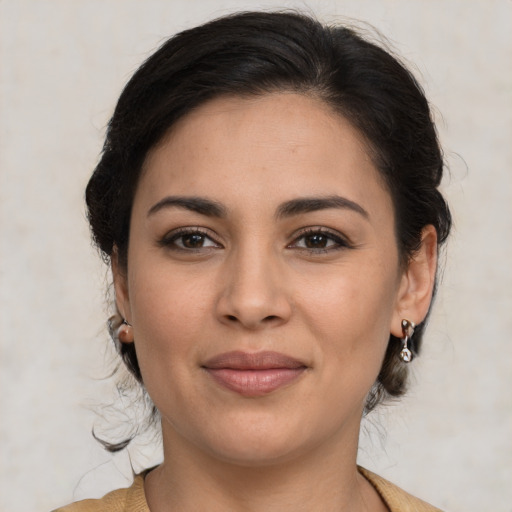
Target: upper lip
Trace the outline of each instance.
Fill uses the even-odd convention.
[[[246,370],[258,370],[284,368],[290,369],[305,368],[307,365],[301,361],[281,353],[270,351],[251,353],[240,351],[232,351],[217,355],[207,360],[202,366],[208,369],[223,369]]]

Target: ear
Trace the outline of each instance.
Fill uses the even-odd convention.
[[[397,337],[402,337],[402,330],[401,323],[402,319],[407,319],[417,324],[421,323],[425,318],[429,310],[434,288],[437,266],[437,233],[433,225],[428,225],[423,229],[420,248],[412,256],[402,276],[392,321],[391,334]]]
[[[118,248],[115,245],[111,257],[111,267],[113,278],[115,294],[115,302],[118,311],[124,320],[131,324],[131,311],[129,297],[128,282],[126,273],[126,269],[122,268],[119,262]]]

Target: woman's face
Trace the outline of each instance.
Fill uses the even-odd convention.
[[[394,216],[391,198],[369,156],[359,133],[344,119],[317,100],[302,95],[282,93],[247,99],[229,97],[213,100],[182,119],[147,158],[135,196],[132,214],[127,273],[115,272],[117,302],[122,313],[133,326],[137,354],[145,386],[162,416],[164,442],[238,464],[267,464],[315,452],[349,446],[354,451],[365,398],[379,372],[390,333],[400,334],[401,302],[408,277],[400,269],[394,230]]]

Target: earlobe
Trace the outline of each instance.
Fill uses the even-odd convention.
[[[412,256],[406,269],[403,273],[392,323],[391,334],[397,337],[402,337],[402,320],[407,319],[417,324],[421,323],[426,317],[430,307],[434,288],[437,266],[437,233],[433,225],[428,225],[423,229],[420,248]]]

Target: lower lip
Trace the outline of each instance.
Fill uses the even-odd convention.
[[[217,369],[205,368],[208,373],[213,377],[215,381],[225,388],[247,397],[254,397],[263,396],[290,384],[301,376],[305,369],[303,366],[298,368],[280,368],[249,370],[243,370],[223,368]]]

